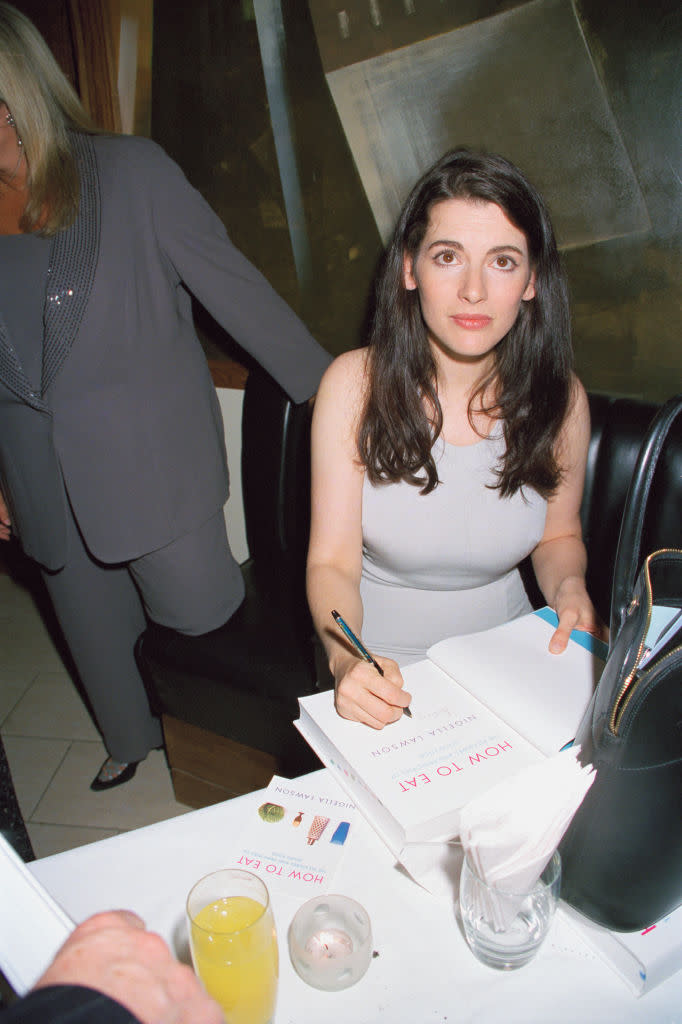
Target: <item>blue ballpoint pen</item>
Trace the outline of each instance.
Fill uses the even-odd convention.
[[[350,628],[337,610],[332,610],[331,614],[337,624],[341,629],[363,659],[372,664],[381,676],[385,676],[382,668]],[[404,714],[411,718],[412,716],[409,706],[402,709]]]

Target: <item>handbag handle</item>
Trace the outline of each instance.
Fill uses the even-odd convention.
[[[682,410],[682,394],[677,394],[661,406],[649,426],[639,451],[627,494],[620,529],[615,563],[611,602],[610,634],[612,643],[624,620],[639,569],[640,549],[649,494],[657,463],[670,429],[676,417]]]

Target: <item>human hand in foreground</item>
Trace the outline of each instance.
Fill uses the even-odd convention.
[[[0,493],[0,540],[9,540],[11,533],[11,521],[6,503],[1,492]]]
[[[146,930],[143,921],[136,915],[127,911],[113,911],[94,915],[78,926],[60,949],[51,965],[35,985],[36,989],[54,985],[80,985],[99,991],[122,1004],[144,1024],[223,1024],[223,1014],[218,1004],[207,995],[191,968],[178,962],[160,936]]]
[[[560,585],[555,596],[555,609],[560,623],[550,639],[549,652],[556,654],[562,653],[567,647],[571,631],[575,629],[585,631],[604,641],[608,641],[608,630],[595,609],[587,593],[584,580],[579,576],[565,578]]]
[[[376,656],[375,659],[385,672],[383,676],[368,662],[352,657],[344,663],[341,674],[337,676],[335,688],[335,704],[337,712],[341,717],[368,725],[375,729],[382,729],[385,725],[397,721],[403,713],[403,708],[408,706],[412,697],[404,688],[404,682],[397,664],[392,659]]]

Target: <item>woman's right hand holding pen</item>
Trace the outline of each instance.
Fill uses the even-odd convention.
[[[369,663],[353,655],[347,657],[340,657],[334,666],[336,710],[341,717],[362,723],[378,730],[402,717],[404,708],[410,704],[411,696],[404,688],[404,681],[397,664],[392,659],[374,655],[383,670],[383,676]]]

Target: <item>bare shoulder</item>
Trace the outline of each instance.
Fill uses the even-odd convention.
[[[579,434],[589,434],[590,424],[590,415],[587,394],[584,386],[577,376],[572,374],[571,390],[565,425],[568,430],[572,430]]]
[[[590,436],[590,418],[589,405],[586,391],[582,383],[577,376],[573,375],[568,407],[559,438],[558,445],[559,460],[566,466],[581,464],[586,457]]]
[[[318,390],[313,413],[313,451],[324,451],[326,460],[336,448],[344,452],[344,457],[355,459],[357,431],[363,409],[366,390],[366,376],[367,348],[347,352],[336,358],[325,371]]]
[[[345,352],[334,359],[325,372],[320,386],[334,390],[338,388],[349,389],[363,393],[366,377],[368,348],[361,348]]]
[[[589,415],[589,407],[586,389],[578,377],[574,374],[572,374],[569,412],[573,412],[578,415]]]
[[[346,352],[334,359],[323,375],[317,395],[316,408],[325,408],[332,404],[338,411],[344,410],[346,418],[356,420],[364,403],[367,385],[367,348],[362,348]]]

